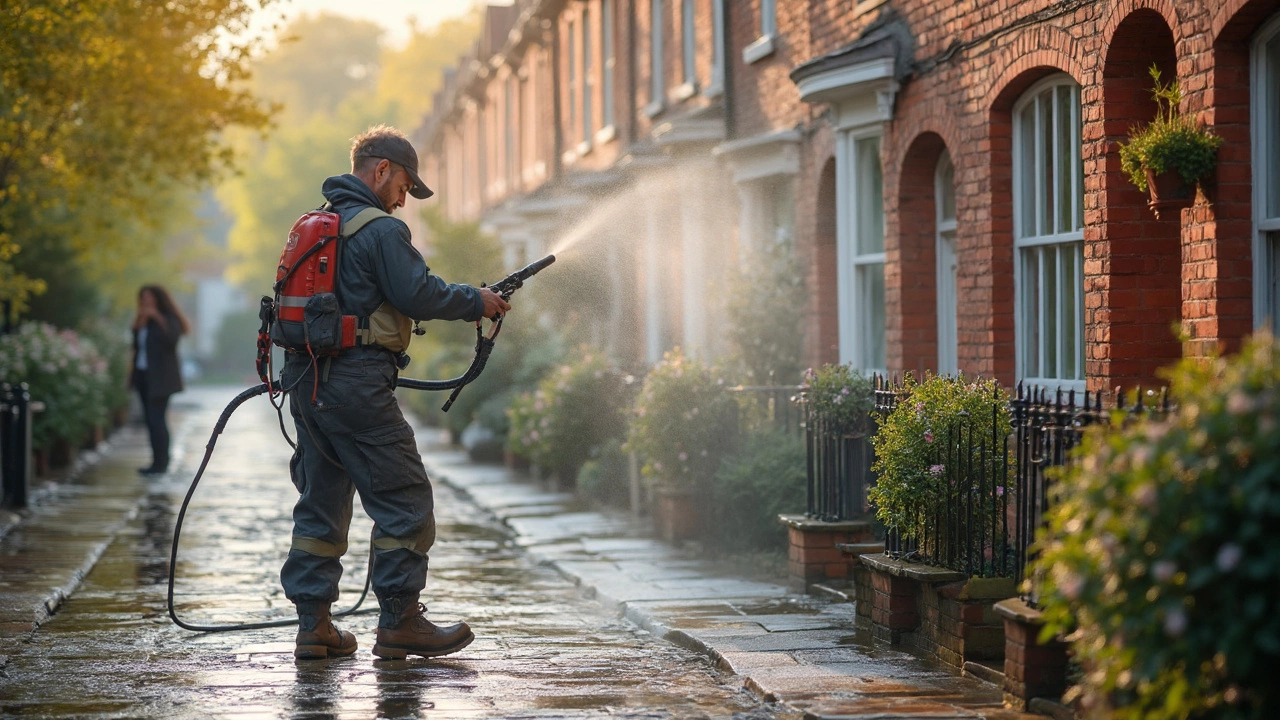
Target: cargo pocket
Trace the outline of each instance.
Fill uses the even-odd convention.
[[[417,484],[425,484],[426,477],[411,428],[405,421],[397,424],[374,428],[355,434],[353,438],[363,458],[370,488],[375,492],[391,491]]]

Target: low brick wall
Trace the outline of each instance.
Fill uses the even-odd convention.
[[[961,670],[967,660],[1002,660],[1005,652],[1004,622],[993,610],[994,603],[1014,595],[1014,580],[1006,578],[967,578],[964,573],[894,559],[881,555],[860,555],[859,560],[867,569],[868,580],[856,588],[859,601],[866,595],[871,603],[869,616],[873,637],[891,644],[910,648],[933,657]],[[859,607],[860,618],[865,615]]]
[[[1005,682],[1004,689],[1006,702],[1016,709],[1025,709],[1033,698],[1059,698],[1066,688],[1066,673],[1068,657],[1068,645],[1055,639],[1041,644],[1038,637],[1043,625],[1040,612],[1016,597],[996,603],[994,611],[1004,623],[1005,650],[1004,655]]]
[[[867,551],[871,551],[870,543],[874,541],[873,524],[869,521],[853,521],[827,522],[814,520],[802,515],[780,515],[778,520],[788,527],[789,541],[789,581],[791,589],[797,592],[807,592],[811,584],[828,580],[850,580],[853,576],[853,569],[857,564],[856,559],[843,552],[837,545],[858,544],[867,545]]]

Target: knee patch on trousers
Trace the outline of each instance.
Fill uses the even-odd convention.
[[[334,543],[315,538],[293,535],[290,550],[297,550],[321,557],[338,558],[342,557],[348,549],[348,542]]]
[[[428,518],[426,525],[422,531],[416,535],[402,538],[388,537],[375,538],[373,545],[376,550],[384,552],[401,549],[406,549],[425,558],[434,543],[436,536],[436,524],[433,515]]]

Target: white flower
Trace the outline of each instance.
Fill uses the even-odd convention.
[[[1177,571],[1177,564],[1169,560],[1159,560],[1152,564],[1152,575],[1158,582],[1167,583],[1173,578]]]
[[[1236,568],[1242,558],[1243,550],[1239,544],[1229,542],[1222,545],[1217,554],[1215,562],[1219,570],[1224,573],[1230,572]]]
[[[1166,613],[1164,624],[1164,630],[1166,634],[1171,637],[1180,637],[1185,631],[1188,623],[1188,619],[1185,612],[1180,608],[1176,608]]]

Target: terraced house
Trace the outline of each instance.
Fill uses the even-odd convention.
[[[1156,369],[1185,354],[1202,355],[1275,323],[1280,236],[1280,0],[525,0],[486,11],[483,38],[449,77],[418,139],[448,217],[480,221],[504,240],[510,266],[545,251],[574,231],[604,236],[614,279],[636,289],[615,299],[605,341],[622,358],[653,361],[674,344],[710,357],[721,351],[713,325],[723,271],[762,243],[785,242],[800,258],[809,280],[806,356],[811,363],[848,362],[865,371],[965,372],[1061,387],[1094,389],[1156,383]],[[1182,88],[1181,110],[1224,139],[1213,172],[1186,204],[1156,213],[1122,172],[1118,148],[1134,125],[1154,118],[1149,69],[1153,65]]]

